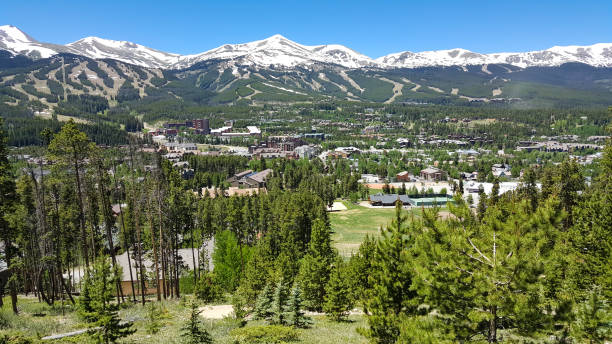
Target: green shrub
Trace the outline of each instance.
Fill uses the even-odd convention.
[[[194,292],[197,298],[207,303],[219,300],[222,296],[222,292],[216,280],[214,273],[208,272],[203,272],[200,278],[195,286]]]
[[[30,337],[18,332],[8,332],[0,335],[0,344],[29,344],[38,343],[39,341],[38,339]]]
[[[185,272],[179,277],[180,290],[182,294],[194,294],[195,292],[194,272],[195,271],[191,270],[187,272]]]
[[[299,336],[299,331],[291,327],[287,327],[279,325],[270,325],[266,326],[254,326],[235,329],[230,332],[231,335],[237,343],[272,344],[288,342],[297,340]]]

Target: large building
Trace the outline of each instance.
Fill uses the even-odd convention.
[[[439,169],[435,167],[430,167],[423,169],[420,173],[421,180],[422,179],[428,181],[440,181],[445,179],[446,175],[444,171]]]
[[[268,179],[273,171],[272,169],[267,169],[260,172],[255,172],[251,170],[248,170],[238,173],[231,177],[227,179],[227,182],[231,184],[232,187],[260,188],[266,187],[267,178]]]
[[[209,119],[195,119],[197,120],[193,120],[193,126],[196,130],[198,133],[205,134],[205,135],[210,134],[210,124]]]

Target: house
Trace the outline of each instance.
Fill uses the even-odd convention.
[[[402,148],[406,148],[411,146],[411,141],[405,138],[398,138],[396,141],[399,145]]]
[[[234,175],[226,180],[226,181],[232,185],[232,186],[237,187],[241,184],[240,183],[239,181],[248,175],[253,173],[253,170],[247,170],[242,172],[234,174]]]
[[[266,186],[266,182],[270,175],[274,171],[271,169],[267,169],[260,172],[254,172],[251,170],[247,170],[236,174],[228,179],[227,178],[227,182],[233,187],[261,188]]]
[[[128,296],[132,295],[132,282],[134,287],[134,294],[141,295],[140,267],[138,265],[138,261],[134,252],[130,252],[129,264],[128,261],[127,251],[122,254],[115,257],[118,264],[122,269],[121,284],[122,290],[124,295]],[[212,252],[214,248],[214,239],[209,239],[200,249],[196,248],[193,251],[189,248],[178,249],[178,257],[180,270],[185,271],[192,270],[196,267],[200,270],[200,262],[204,261],[208,261],[208,268],[212,270],[214,266],[212,259]],[[145,295],[155,294],[157,290],[157,284],[154,277],[154,262],[149,258],[144,258],[151,256],[150,252],[143,255],[143,264],[145,269],[146,278],[145,285]],[[161,276],[158,283],[162,283]]]
[[[470,181],[476,181],[478,178],[478,172],[476,171],[472,172],[461,172],[460,175],[463,180]]]
[[[195,174],[195,173],[194,169],[192,169],[186,168],[188,169],[183,169],[181,172],[181,177],[186,180],[188,180],[194,178]]]
[[[376,206],[394,206],[398,200],[399,201],[402,202],[402,205],[410,205],[410,200],[407,195],[389,194],[384,194],[380,193],[378,194],[370,195],[369,201],[371,205]]]
[[[492,172],[493,176],[498,178],[503,177],[512,177],[511,169],[510,165],[504,164],[494,164],[492,167]]]
[[[261,193],[267,193],[266,188],[249,188],[229,187],[228,189],[224,190],[217,188],[214,187],[210,188],[202,188],[201,193],[203,197],[207,191],[210,198],[214,198],[218,195],[222,194],[227,197],[238,196],[248,196],[255,195]]]
[[[422,170],[420,174],[421,179],[428,181],[440,181],[445,179],[446,177],[446,173],[440,169],[431,166]]]
[[[266,186],[266,182],[269,177],[273,171],[272,169],[267,169],[260,172],[247,176],[244,181],[244,185],[247,185],[252,188],[261,188]]]
[[[402,171],[396,175],[396,180],[399,182],[410,182],[412,179],[412,177],[408,171]]]
[[[378,175],[372,174],[362,174],[361,177],[360,182],[368,184],[382,183],[384,181]]]
[[[316,149],[314,146],[310,145],[304,145],[297,147],[294,149],[294,153],[299,157],[301,158],[305,158],[309,159],[316,155]]]
[[[193,152],[197,151],[197,145],[193,143],[182,143],[179,147],[180,150],[186,153],[189,152]]]

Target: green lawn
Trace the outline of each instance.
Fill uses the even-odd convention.
[[[374,235],[379,235],[379,230],[380,226],[385,226],[390,223],[396,210],[392,208],[368,208],[353,204],[343,200],[348,209],[343,211],[333,212],[329,214],[331,224],[333,232],[332,238],[336,247],[342,256],[349,256],[351,252],[355,252],[367,234]]]

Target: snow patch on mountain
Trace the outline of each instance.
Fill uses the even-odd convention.
[[[357,68],[365,66],[375,65],[373,60],[346,47],[337,45],[304,46],[277,34],[266,39],[240,44],[227,44],[199,54],[185,56],[171,68],[184,68],[199,62],[211,60],[233,60],[235,64],[267,67],[271,65],[286,67],[293,67],[301,65],[311,65],[317,63],[337,64],[349,68]]]
[[[109,58],[145,67],[168,69],[180,69],[189,67],[200,62],[222,60],[224,67],[250,66],[258,68],[279,68],[312,67],[319,64],[335,65],[347,68],[412,68],[438,66],[459,66],[466,70],[465,66],[476,65],[507,64],[523,68],[535,66],[557,66],[570,62],[577,62],[599,67],[612,67],[612,43],[601,43],[588,46],[556,46],[546,50],[516,53],[508,52],[502,53],[482,54],[459,48],[455,49],[418,52],[399,52],[373,59],[344,46],[336,44],[309,46],[294,42],[280,35],[275,35],[266,39],[240,44],[227,44],[198,54],[182,55],[164,52],[126,41],[118,41],[93,37],[87,37],[66,45],[61,45],[39,42],[14,26],[5,25],[0,27],[0,49],[6,50],[14,54],[21,54],[36,58],[46,58],[62,52],[72,53],[95,59]]]
[[[158,68],[165,68],[170,65],[179,61],[181,55],[163,52],[130,42],[126,41],[119,41],[99,38],[97,37],[87,37],[77,41],[65,45],[83,55],[95,59],[102,59],[106,58],[115,59],[140,66]]]
[[[595,67],[612,67],[612,43],[601,43],[588,46],[556,46],[546,50],[517,53],[503,53],[481,54],[462,49],[443,50],[414,53],[409,51],[391,54],[375,59],[382,67],[409,68],[436,66],[464,66],[471,65],[504,64],[514,65],[522,68],[538,66],[558,66],[565,63],[574,62],[584,63]]]
[[[45,46],[20,30],[16,27],[11,25],[0,26],[0,49],[6,50],[14,54],[19,54],[33,57],[46,58],[56,54],[56,51]]]

